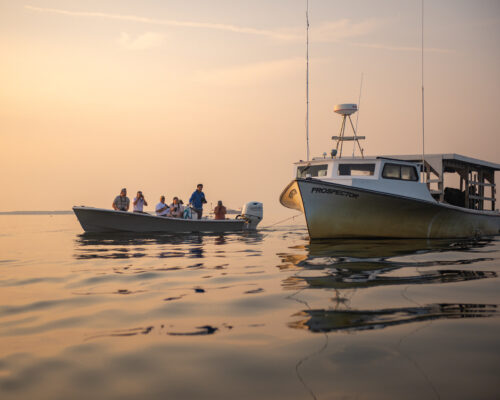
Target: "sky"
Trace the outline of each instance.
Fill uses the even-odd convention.
[[[122,187],[128,188],[130,198],[142,189],[152,211],[161,194],[187,199],[201,181],[210,206],[221,200],[229,207],[238,209],[246,201],[263,201],[267,223],[296,213],[279,205],[279,194],[293,177],[293,163],[306,157],[305,122],[305,14],[306,0],[241,1],[235,0],[190,1],[146,0],[40,0],[18,1],[0,0],[0,211],[25,210],[69,210],[74,204],[108,208]],[[358,133],[365,136],[365,155],[422,153],[421,98],[421,0],[309,0],[310,43],[310,156],[319,156],[335,147],[330,137],[339,133],[340,117],[332,112],[336,103],[358,103],[362,78]],[[456,153],[500,163],[500,2],[496,0],[436,0],[424,2],[425,153]]]

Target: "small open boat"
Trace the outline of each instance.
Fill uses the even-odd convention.
[[[219,220],[209,219],[191,219],[175,218],[151,215],[146,213],[137,213],[82,206],[74,206],[73,210],[84,231],[90,233],[119,232],[141,232],[176,233],[209,232],[219,233],[228,232],[235,232],[247,230],[255,230],[263,216],[263,205],[259,202],[248,202],[243,207],[242,214],[234,219]]]

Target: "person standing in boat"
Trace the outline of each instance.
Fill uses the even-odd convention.
[[[165,205],[165,196],[162,195],[160,198],[160,202],[156,205],[155,211],[157,216],[168,216],[169,212],[169,207],[166,203]]]
[[[148,204],[142,192],[143,191],[138,191],[136,196],[133,201],[133,210],[134,212],[143,213],[143,207],[148,205]]]
[[[115,210],[122,211],[128,211],[130,203],[129,197],[128,199],[127,194],[127,189],[123,188],[121,191],[120,195],[116,196],[112,204],[112,208]]]
[[[170,206],[170,209],[169,216],[176,218],[182,218],[183,216],[184,207],[180,204],[178,197],[174,197],[172,202]]]
[[[194,211],[198,214],[198,219],[201,219],[203,214],[203,204],[207,203],[207,201],[205,197],[205,195],[202,190],[203,188],[203,184],[198,184],[196,189],[191,196],[189,200],[189,201],[193,207]]]
[[[218,220],[224,220],[227,212],[226,208],[223,204],[221,200],[219,200],[217,205],[214,209],[215,219]]]

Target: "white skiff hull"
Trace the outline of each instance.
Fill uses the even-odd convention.
[[[466,238],[500,234],[500,214],[496,212],[470,210],[445,204],[420,200],[337,184],[314,179],[296,179],[287,186],[281,195],[280,202],[286,207],[296,209],[304,212],[309,232],[310,239],[345,238]]]
[[[248,224],[244,219],[226,220],[209,220],[207,219],[195,220],[155,216],[147,214],[102,209],[82,206],[83,207],[73,207],[73,211],[85,232],[93,233],[116,232],[143,232],[180,233],[203,232],[213,232],[217,233],[242,231],[246,229]]]

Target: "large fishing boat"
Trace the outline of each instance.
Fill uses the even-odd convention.
[[[500,234],[500,213],[496,207],[495,171],[500,171],[500,164],[485,161],[456,154],[411,155],[365,157],[358,141],[365,138],[357,135],[349,115],[357,111],[357,104],[342,104],[335,106],[334,111],[342,115],[343,119],[340,136],[334,136],[338,146],[329,155],[295,163],[295,177],[283,191],[280,197],[281,205],[304,212],[310,239],[343,238],[464,238]],[[342,157],[343,141],[353,141],[359,148],[361,155],[357,157]],[[355,134],[347,137],[344,131],[348,119]],[[455,188],[449,184],[455,181],[459,187]]]
[[[280,197],[281,205],[304,212],[311,240],[330,238],[464,238],[500,234],[500,213],[496,206],[495,172],[500,170],[500,164],[485,161],[456,154],[437,154],[425,155],[424,114],[424,81],[423,2],[422,7],[422,30],[421,57],[422,85],[422,155],[366,157],[359,141],[366,138],[358,135],[350,116],[358,110],[357,104],[339,104],[334,107],[334,111],[343,117],[339,136],[332,137],[336,142],[336,148],[328,155],[310,160],[309,155],[309,23],[307,2],[306,25],[306,160],[295,163],[294,171],[295,177],[283,191]],[[352,157],[341,158],[345,140],[354,144]],[[346,129],[352,127],[353,136],[345,136]],[[356,148],[359,148],[360,156],[354,157]],[[360,100],[363,80],[361,75]],[[449,174],[456,177],[449,180]]]

